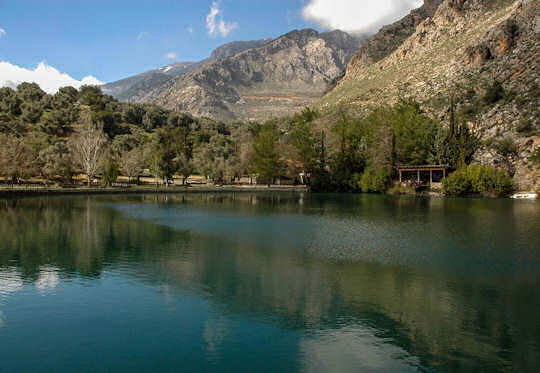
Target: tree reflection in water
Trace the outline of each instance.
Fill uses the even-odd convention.
[[[97,280],[112,274],[148,285],[166,285],[166,297],[182,297],[186,292],[211,302],[219,315],[206,318],[203,335],[209,357],[218,360],[224,355],[219,346],[232,336],[230,318],[245,317],[295,333],[300,370],[319,371],[354,368],[392,370],[423,368],[466,370],[470,369],[531,371],[539,367],[540,295],[539,204],[501,200],[457,200],[360,196],[242,193],[84,197],[35,198],[0,200],[0,327],[6,318],[1,307],[7,298],[28,283],[36,287],[42,296],[74,278]]]

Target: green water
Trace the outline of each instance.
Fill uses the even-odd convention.
[[[359,195],[244,194],[210,194],[113,196],[0,199],[0,372],[201,371],[298,372],[505,371],[540,372],[540,202],[530,201],[420,198]]]

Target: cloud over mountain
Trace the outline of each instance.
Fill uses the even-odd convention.
[[[368,34],[372,34],[376,32],[383,26],[394,22],[407,14],[413,9],[417,8],[423,4],[423,0],[309,0],[309,2],[302,10],[302,15],[304,19],[315,22],[328,29],[338,29],[349,32]]]
[[[66,86],[71,86],[78,88],[83,85],[100,85],[104,83],[92,76],[87,76],[80,80],[75,79],[65,73],[60,72],[55,68],[46,64],[45,62],[40,62],[34,70],[23,68],[5,61],[0,61],[0,87],[8,86],[13,87],[23,82],[34,82],[40,85],[41,88],[48,93],[54,93],[60,88]]]
[[[210,36],[217,36],[226,37],[230,32],[238,27],[238,22],[225,22],[223,19],[223,13],[220,8],[221,1],[214,1],[210,9],[210,13],[206,17],[206,27]]]

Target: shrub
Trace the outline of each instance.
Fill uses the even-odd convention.
[[[389,181],[389,177],[388,172],[384,169],[380,169],[376,171],[372,170],[366,170],[362,175],[359,181],[360,187],[363,193],[378,193],[386,191],[388,186]]]
[[[524,119],[522,119],[518,124],[516,130],[517,128],[517,132],[522,133],[527,133],[531,131],[533,129],[531,121]]]
[[[493,81],[495,82],[491,85],[487,87],[485,94],[483,97],[483,101],[487,104],[493,104],[499,101],[503,98],[505,97],[505,91],[503,86],[501,82],[497,81]]]
[[[506,157],[517,154],[517,147],[514,141],[510,138],[506,138],[504,139],[499,141],[495,144],[495,148],[498,152],[498,153],[504,157]]]
[[[470,165],[459,169],[443,181],[443,190],[445,194],[455,196],[461,196],[474,194],[491,195],[499,196],[507,194],[512,191],[512,180],[505,171],[498,170],[490,166],[474,165]]]
[[[540,147],[537,147],[532,153],[529,158],[529,159],[532,163],[536,165],[540,165]]]

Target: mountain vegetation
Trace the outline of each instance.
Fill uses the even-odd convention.
[[[295,31],[275,39],[230,44],[215,51],[204,67],[185,63],[162,84],[153,85],[138,102],[134,103],[121,102],[96,87],[64,88],[50,96],[34,84],[23,83],[16,89],[0,88],[1,175],[14,182],[30,176],[67,183],[75,173],[83,173],[90,184],[97,175],[107,184],[121,174],[136,182],[148,172],[167,185],[173,177],[181,177],[184,183],[194,173],[216,183],[228,183],[245,175],[258,176],[258,182],[271,183],[279,178],[295,182],[308,181],[314,190],[347,192],[381,192],[389,188],[397,165],[445,164],[459,172],[443,186],[447,194],[506,193],[514,186],[522,190],[540,189],[538,99],[538,34],[539,0],[432,0],[394,24],[385,27],[358,47],[359,40],[339,31],[319,33],[313,30]]]
[[[316,130],[315,124],[321,115],[309,107],[294,116],[262,122],[236,122],[231,124],[195,117],[147,104],[122,103],[110,96],[104,95],[98,87],[84,86],[78,91],[70,87],[63,88],[53,95],[48,95],[34,83],[23,83],[15,89],[0,88],[0,175],[6,182],[13,183],[34,179],[63,185],[73,183],[73,176],[84,175],[88,186],[99,180],[105,185],[112,185],[121,174],[134,184],[147,171],[164,186],[179,176],[184,184],[190,175],[197,174],[214,183],[228,183],[247,175],[256,176],[259,183],[273,184],[278,178],[298,182],[308,181],[314,190],[349,192],[383,192],[389,187],[396,165],[435,163],[445,161],[458,167],[466,166],[475,147],[474,137],[466,127],[444,126],[413,101],[402,100],[394,105],[379,107],[363,118],[355,118],[342,111],[328,131]]]
[[[538,114],[540,96],[538,76],[540,51],[538,20],[540,16],[540,2],[536,0],[432,0],[394,24],[386,27],[366,41],[348,65],[346,73],[335,88],[313,106],[321,112],[319,127],[327,127],[336,112],[345,111],[356,117],[362,117],[381,105],[392,105],[402,98],[416,101],[424,111],[446,125],[452,123],[456,137],[467,126],[476,139],[474,152],[467,151],[467,160],[503,169],[514,178],[517,188],[524,190],[540,190],[540,171],[530,158],[540,145],[540,124]]]

